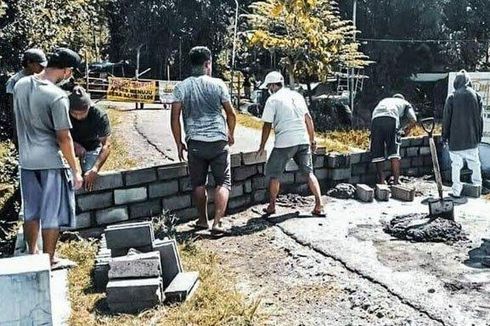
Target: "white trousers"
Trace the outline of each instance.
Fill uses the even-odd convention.
[[[473,149],[471,149],[460,151],[451,151],[449,152],[452,165],[452,191],[455,196],[460,196],[462,191],[463,185],[460,178],[460,173],[465,161],[472,172],[472,183],[475,185],[482,186],[482,181],[481,166],[478,147]]]

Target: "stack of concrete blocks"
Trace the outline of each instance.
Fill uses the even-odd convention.
[[[393,185],[392,187],[391,185],[391,190],[392,198],[402,201],[406,202],[410,202],[414,201],[415,195],[415,188],[405,185]]]
[[[2,259],[0,265],[0,297],[2,301],[0,305],[0,325],[53,325],[51,293],[51,279],[49,255],[45,254],[41,255],[31,255]]]
[[[375,188],[375,196],[378,201],[389,201],[390,195],[391,197],[391,191],[388,185],[381,184],[377,184]]]
[[[474,198],[478,198],[481,196],[482,192],[482,187],[477,185],[475,185],[468,183],[463,183],[462,195],[468,197]]]
[[[363,202],[373,202],[374,198],[374,190],[370,187],[368,185],[362,184],[358,184],[356,188],[356,195],[357,199]]]

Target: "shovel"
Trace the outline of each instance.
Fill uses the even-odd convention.
[[[443,189],[442,180],[437,153],[436,145],[433,137],[433,133],[435,126],[435,122],[434,118],[421,119],[420,123],[425,132],[427,132],[429,139],[430,150],[432,158],[433,166],[434,173],[438,191],[439,199],[431,198],[427,200],[429,207],[429,213],[432,218],[441,217],[447,219],[454,220],[454,202],[450,199],[444,199],[443,194]]]

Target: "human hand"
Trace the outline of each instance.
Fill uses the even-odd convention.
[[[260,146],[256,154],[256,158],[259,158],[264,155],[265,150],[263,146]]]
[[[230,134],[228,134],[228,144],[231,146],[235,143],[234,136]]]
[[[187,149],[186,144],[185,144],[181,142],[178,144],[177,145],[178,155],[179,159],[181,162],[185,160],[184,158],[183,151],[187,151]]]
[[[84,179],[85,189],[88,191],[92,191],[96,180],[98,176],[98,172],[97,169],[93,168],[92,169],[84,173]]]
[[[313,154],[315,153],[317,149],[317,145],[316,141],[312,141],[310,147],[311,145],[311,150]]]
[[[74,146],[75,156],[81,158],[79,157],[84,157],[86,154],[86,150],[83,146],[76,142],[73,142]]]
[[[83,183],[84,181],[80,172],[78,171],[72,171],[73,178],[73,182],[74,190],[79,190],[81,187],[82,189]]]

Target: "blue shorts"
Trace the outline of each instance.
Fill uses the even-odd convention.
[[[84,156],[80,158],[80,165],[82,170],[82,174],[92,169],[95,164],[103,146],[99,145],[95,150],[89,151],[86,152],[85,156]]]
[[[40,221],[42,229],[74,228],[76,224],[75,216],[75,193],[73,185],[71,170],[67,169],[27,170],[21,168],[21,189],[24,218],[25,221],[31,221],[36,220]]]

